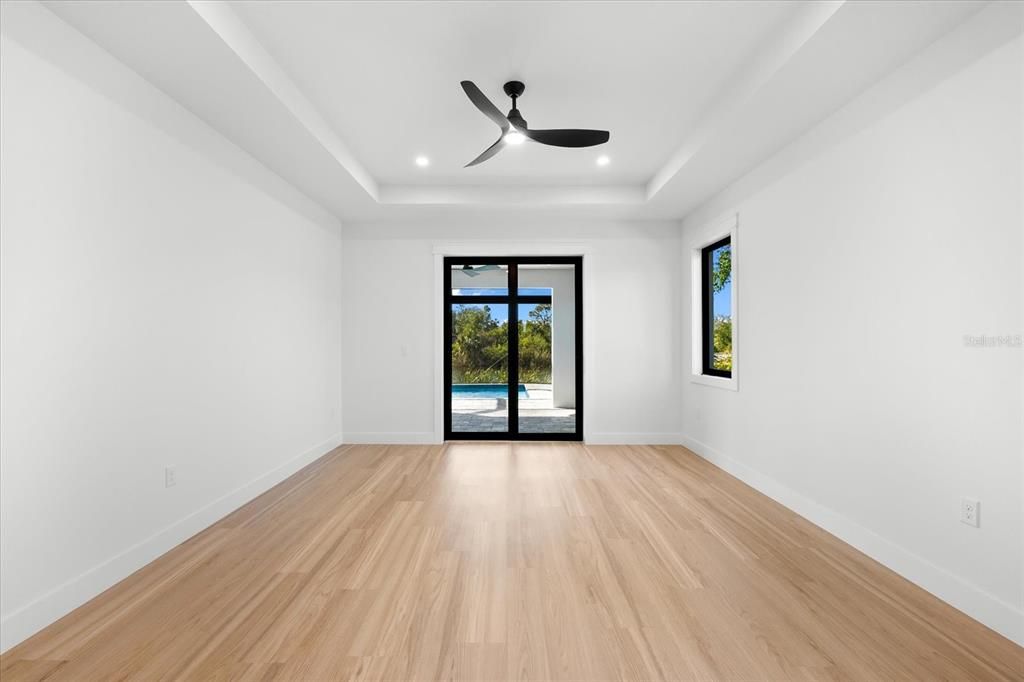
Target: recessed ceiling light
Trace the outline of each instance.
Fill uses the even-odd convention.
[[[509,132],[504,135],[504,139],[506,143],[514,145],[518,145],[523,143],[526,138],[523,134],[512,128]]]
[[[423,168],[429,166],[430,162],[426,156],[421,156],[415,157],[415,164],[419,167]]]
[[[603,155],[598,157],[596,161],[597,165],[602,167],[609,165],[610,159],[607,155]]]

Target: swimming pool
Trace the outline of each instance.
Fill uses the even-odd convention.
[[[503,398],[507,399],[508,395],[508,389],[507,385],[501,384],[454,384],[452,387],[452,399],[496,399]],[[518,397],[521,399],[529,398],[525,385],[520,384],[518,390]]]

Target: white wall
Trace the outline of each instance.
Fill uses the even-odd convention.
[[[1002,633],[1024,643],[1022,445],[1024,347],[1014,346],[980,348],[965,346],[964,335],[1018,335],[1024,332],[1022,314],[1022,120],[1022,45],[1019,37],[956,73],[887,116],[750,196],[719,204],[722,213],[738,213],[740,360],[738,392],[683,382],[684,443]],[[971,528],[958,522],[961,495],[981,500],[981,528]],[[684,223],[684,250],[698,243],[706,212]],[[689,356],[689,301],[687,297],[684,336]]]
[[[435,411],[442,400],[435,371],[441,348],[436,322],[441,292],[435,278],[435,247],[455,241],[484,255],[506,255],[495,235],[505,232],[541,251],[548,242],[553,250],[566,246],[584,254],[584,430],[588,442],[677,442],[680,408],[678,384],[681,375],[680,338],[680,245],[677,225],[630,223],[579,226],[522,219],[513,230],[504,230],[498,219],[463,225],[346,225],[342,286],[348,291],[359,287],[364,295],[344,297],[345,435],[348,442],[432,442],[441,438],[435,427]]]
[[[2,98],[0,206],[2,340],[0,394],[0,612],[3,650],[34,632],[338,444],[341,439],[340,366],[340,226],[184,110],[37,5],[4,3],[0,52]],[[177,466],[177,486],[164,487],[164,466]]]
[[[571,266],[554,269],[537,269],[519,268],[519,286],[547,288],[552,289],[551,322],[552,396],[553,406],[559,408],[575,408],[576,373],[575,314],[575,268]]]

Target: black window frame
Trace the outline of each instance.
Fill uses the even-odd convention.
[[[719,369],[712,366],[712,362],[714,351],[713,344],[714,306],[713,295],[712,274],[714,266],[713,257],[715,251],[724,246],[732,247],[732,234],[702,248],[700,261],[701,265],[701,281],[702,287],[701,306],[702,333],[701,337],[702,347],[702,375],[731,379],[733,371]]]
[[[583,258],[579,256],[523,256],[519,257],[443,257],[444,337],[444,440],[484,440],[583,441],[584,402],[583,377],[584,373],[583,340]],[[518,304],[551,303],[551,296],[519,295],[518,266],[525,264],[566,264],[574,266],[575,334],[575,376],[576,398],[575,433],[519,433],[518,379],[519,331]],[[452,389],[452,304],[471,304],[508,304],[509,335],[508,400],[509,412],[506,432],[452,432]],[[482,296],[466,295],[453,295],[451,279],[452,265],[506,265],[508,269],[507,294]]]

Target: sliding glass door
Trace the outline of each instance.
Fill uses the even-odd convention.
[[[445,430],[447,439],[527,439],[582,440],[582,259],[577,257],[524,258],[445,258]]]

